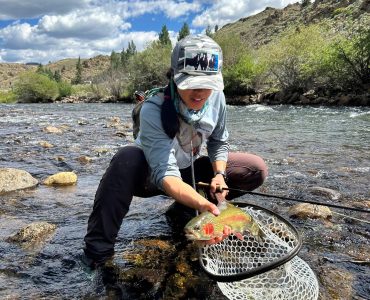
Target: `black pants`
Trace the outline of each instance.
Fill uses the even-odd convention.
[[[116,238],[124,217],[128,212],[133,196],[144,197],[144,198],[162,194],[164,193],[155,187],[150,181],[150,170],[142,150],[135,146],[126,146],[119,150],[114,156],[101,180],[95,196],[93,210],[89,218],[88,223],[87,233],[84,239],[86,245],[84,250],[87,256],[95,260],[99,260],[113,255]],[[263,160],[259,157],[255,155],[246,153],[229,153],[229,157],[226,172],[228,179],[227,183],[229,187],[249,190],[253,190],[262,184],[267,175],[267,168]],[[195,160],[194,165],[195,181],[210,182],[214,175],[211,162],[208,157],[205,156]],[[191,174],[191,167],[180,170],[183,181],[191,185],[192,181]],[[232,199],[242,194],[230,192],[227,198]]]

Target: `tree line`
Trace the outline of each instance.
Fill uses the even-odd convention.
[[[217,41],[223,50],[224,61],[223,66],[223,72],[226,96],[230,97],[258,92],[268,92],[281,90],[303,93],[309,90],[325,89],[329,91],[364,91],[369,88],[370,76],[370,29],[366,27],[357,27],[348,35],[331,30],[324,23],[308,25],[295,26],[287,30],[273,41],[256,49],[252,49],[245,45],[238,35],[226,35],[218,34],[218,25],[212,31],[209,26],[205,33]],[[170,58],[172,45],[167,27],[164,25],[158,35],[158,39],[149,44],[143,51],[138,52],[133,41],[129,42],[127,48],[119,52],[112,51],[110,58],[110,67],[94,78],[90,85],[82,85],[83,77],[80,57],[76,64],[76,73],[74,79],[70,82],[65,82],[61,79],[60,72],[53,72],[40,66],[36,73],[29,72],[21,75],[14,88],[15,98],[30,102],[51,101],[73,94],[77,94],[83,90],[97,100],[106,97],[119,101],[132,101],[132,95],[135,90],[146,90],[167,84],[166,74],[170,65]],[[178,35],[178,40],[190,34],[189,27],[185,22]]]

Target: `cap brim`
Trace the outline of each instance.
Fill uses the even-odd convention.
[[[177,88],[182,90],[189,89],[209,89],[218,91],[222,91],[224,88],[223,78],[221,73],[213,75],[200,75],[196,76],[183,73],[179,73],[174,76],[174,80],[177,86]]]

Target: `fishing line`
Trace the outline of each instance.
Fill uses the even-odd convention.
[[[283,196],[279,196],[275,195],[256,192],[249,191],[241,189],[232,188],[228,188],[218,187],[217,191],[220,192],[223,190],[233,191],[240,192],[247,194],[248,194],[267,197],[272,198],[276,198],[284,200],[292,201],[297,202],[307,203],[324,206],[327,206],[335,208],[345,209],[350,210],[367,213],[370,213],[370,210],[363,209],[359,208],[344,206],[335,204],[325,203],[320,202],[311,200],[302,200]],[[209,188],[211,184],[200,182],[199,181],[196,185],[199,187],[203,187]]]
[[[191,164],[191,171],[192,183],[192,187],[193,187],[195,191],[196,189],[195,177],[194,168],[194,161],[193,146],[192,140],[190,141],[191,153],[190,151]]]
[[[370,222],[365,220],[356,218],[354,217],[339,213],[335,212],[332,212],[332,213],[343,217],[346,218],[352,219],[357,221],[362,222],[369,224],[370,224]]]

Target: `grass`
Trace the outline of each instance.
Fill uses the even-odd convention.
[[[0,90],[0,103],[15,103],[17,99],[16,100],[16,96],[12,91],[8,91]]]

